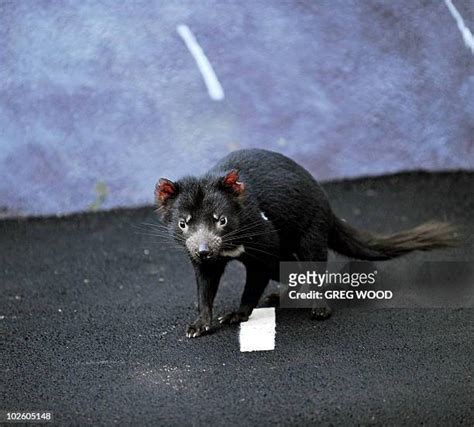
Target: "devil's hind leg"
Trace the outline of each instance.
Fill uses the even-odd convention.
[[[310,231],[302,238],[300,247],[296,254],[299,262],[319,262],[319,272],[324,272],[326,269],[326,265],[328,258],[327,234],[316,230],[312,232]],[[329,306],[326,300],[313,299],[312,303],[311,318],[317,320],[326,320],[331,316],[332,310]]]

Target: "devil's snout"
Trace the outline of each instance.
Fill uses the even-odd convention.
[[[205,259],[209,254],[210,252],[209,247],[207,243],[200,243],[198,247],[198,255],[201,259]]]
[[[207,229],[203,227],[198,229],[197,231],[190,235],[186,241],[186,246],[189,252],[194,259],[203,261],[213,259],[219,252],[222,241],[220,237],[211,232]]]

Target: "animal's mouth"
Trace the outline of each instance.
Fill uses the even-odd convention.
[[[201,255],[200,256],[197,252],[193,254],[193,258],[194,258],[196,262],[201,263],[208,263],[213,261],[217,259],[217,255],[213,254]]]
[[[201,250],[197,249],[196,251],[196,249],[192,251],[188,251],[191,256],[196,262],[201,263],[209,262],[218,258],[219,253],[208,249],[204,250],[201,247]]]

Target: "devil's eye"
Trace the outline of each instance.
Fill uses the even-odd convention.
[[[180,219],[178,224],[180,228],[184,230],[185,228],[186,230],[187,225],[185,220],[184,219]]]
[[[225,226],[227,223],[227,218],[225,216],[221,216],[218,221],[219,221],[219,225],[221,226]]]

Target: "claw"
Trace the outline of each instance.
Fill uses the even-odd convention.
[[[211,330],[211,325],[208,324],[199,320],[195,322],[188,326],[188,328],[186,332],[186,336],[189,338],[195,338],[207,333]]]
[[[228,314],[220,317],[218,321],[222,324],[223,323],[234,324],[243,322],[247,321],[249,316],[243,313],[239,312],[232,312]]]

